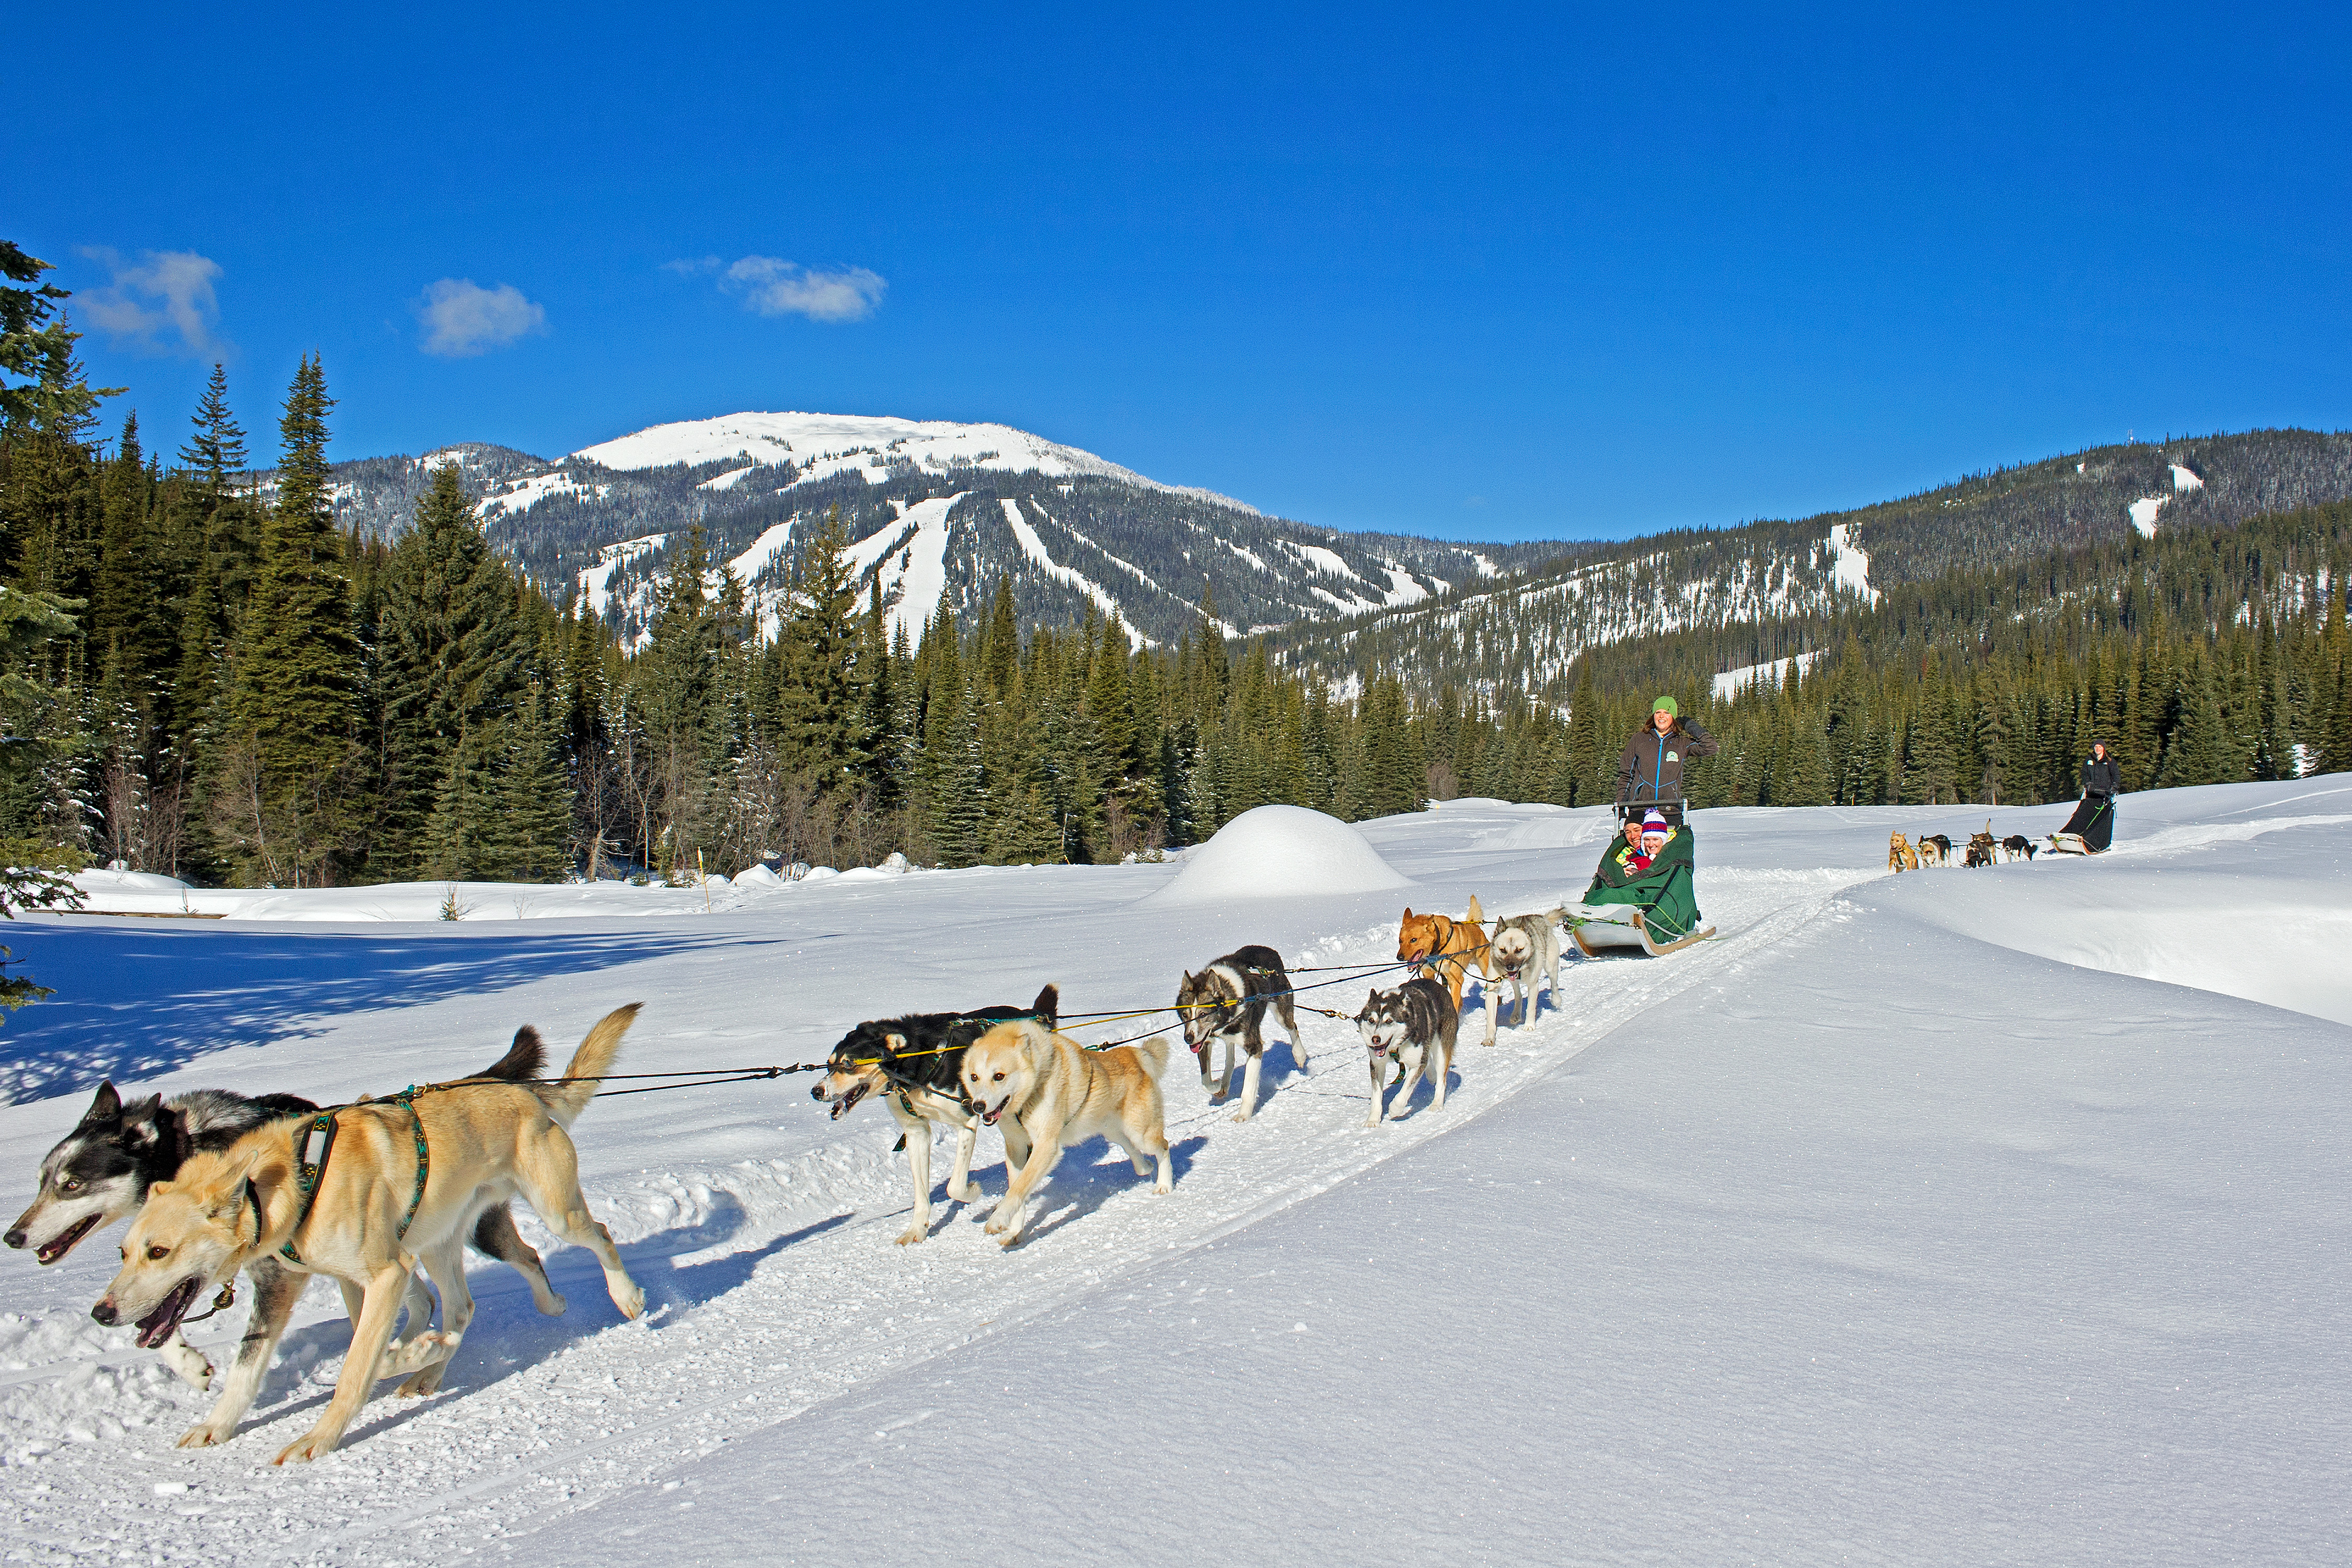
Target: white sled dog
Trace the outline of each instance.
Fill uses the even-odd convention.
[[[276,1463],[314,1459],[335,1448],[379,1378],[409,1374],[402,1394],[431,1393],[473,1316],[459,1247],[476,1215],[520,1190],[555,1234],[599,1257],[614,1305],[634,1320],[645,1306],[604,1226],[592,1219],[578,1186],[576,1152],[566,1131],[593,1098],[640,1005],[611,1012],[592,1028],[559,1082],[519,1084],[481,1078],[429,1087],[418,1095],[339,1107],[328,1117],[284,1121],[247,1134],[226,1150],[191,1158],[174,1180],[157,1184],[127,1237],[123,1267],[91,1313],[102,1324],[136,1320],[142,1343],[160,1343],[200,1296],[257,1254],[276,1252],[289,1263],[281,1289],[263,1292],[240,1354],[210,1415],[181,1438],[181,1447],[209,1447],[231,1436],[253,1400],[308,1272],[324,1273],[363,1292],[336,1390],[312,1430],[278,1454]],[[443,1329],[415,1334],[388,1356],[387,1342],[412,1268],[420,1258],[442,1293]],[[300,1173],[311,1173],[307,1198]]]
[[[1460,1016],[1444,984],[1423,975],[1389,991],[1373,991],[1355,1020],[1370,1054],[1372,1106],[1364,1126],[1380,1127],[1391,1111],[1408,1105],[1416,1082],[1426,1069],[1436,1093],[1432,1110],[1443,1110]],[[1399,1088],[1394,1099],[1384,1103],[1391,1061],[1397,1065]]]
[[[1501,983],[1507,979],[1513,987],[1517,1026],[1524,1028],[1534,1012],[1538,978],[1545,980],[1557,1012],[1559,1005],[1559,969],[1560,951],[1558,923],[1567,916],[1564,905],[1540,914],[1514,916],[1496,921],[1481,959],[1482,988],[1486,994],[1485,1045],[1492,1046],[1496,1040]]]
[[[1160,1080],[1171,1050],[1164,1037],[1095,1052],[1033,1020],[1017,1020],[996,1025],[966,1049],[961,1072],[966,1102],[986,1125],[1002,1126],[1012,1179],[984,1229],[1010,1247],[1021,1235],[1027,1200],[1057,1163],[1064,1148],[1099,1135],[1123,1148],[1138,1174],[1149,1173],[1157,1161],[1156,1194],[1172,1191],[1172,1163],[1164,1127],[1164,1105]]]

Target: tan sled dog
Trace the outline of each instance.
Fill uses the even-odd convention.
[[[1446,986],[1458,1013],[1469,969],[1474,963],[1483,966],[1486,945],[1483,913],[1476,895],[1472,895],[1465,918],[1458,921],[1444,915],[1417,915],[1407,906],[1402,917],[1397,960],[1412,964],[1414,974],[1432,968]]]
[[[578,1186],[576,1152],[566,1130],[585,1108],[641,1005],[632,1003],[597,1022],[558,1081],[513,1084],[481,1078],[430,1087],[415,1096],[337,1108],[334,1134],[308,1205],[297,1181],[297,1159],[316,1159],[312,1118],[297,1118],[253,1131],[225,1150],[191,1158],[173,1180],[156,1184],[125,1241],[123,1268],[91,1313],[101,1323],[137,1320],[142,1342],[161,1341],[196,1300],[258,1253],[276,1252],[289,1264],[281,1286],[257,1301],[247,1340],[262,1339],[255,1356],[240,1355],[209,1417],[181,1438],[183,1447],[225,1442],[248,1409],[309,1272],[323,1273],[363,1291],[336,1391],[311,1431],[279,1453],[276,1462],[314,1459],[334,1449],[380,1377],[413,1374],[401,1393],[430,1393],[473,1315],[459,1247],[481,1210],[520,1191],[556,1236],[597,1254],[615,1306],[629,1319],[642,1314],[644,1294],[628,1276],[604,1226],[591,1218]],[[442,1293],[443,1329],[418,1332],[385,1353],[410,1273],[420,1258]]]
[[[1907,869],[1919,869],[1919,856],[1903,831],[1895,830],[1891,834],[1888,856],[1888,868],[1890,872],[1900,873]]]
[[[1057,1164],[1063,1149],[1099,1134],[1125,1150],[1138,1174],[1149,1173],[1157,1161],[1156,1194],[1171,1191],[1172,1173],[1160,1080],[1171,1050],[1164,1037],[1094,1052],[1032,1019],[999,1024],[967,1048],[961,1075],[966,1101],[987,1125],[1002,1125],[1012,1179],[984,1229],[1009,1247],[1020,1237],[1027,1199]]]

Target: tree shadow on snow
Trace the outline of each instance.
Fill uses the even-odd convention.
[[[796,945],[830,939],[825,934],[761,937],[675,929],[604,932],[424,934],[285,930],[155,929],[172,922],[30,924],[9,935],[17,958],[58,995],[16,1016],[0,1043],[0,1102],[18,1103],[60,1093],[86,1093],[103,1077],[128,1085],[171,1071],[217,1050],[325,1034],[338,1016],[435,1003],[454,994],[498,992],[551,977],[581,976],[706,947],[746,948],[787,941]],[[498,1057],[515,1026],[536,1020],[558,1043],[590,1021],[515,1016],[483,1030],[483,1061]],[[301,1090],[301,1084],[252,1084],[247,1090]]]

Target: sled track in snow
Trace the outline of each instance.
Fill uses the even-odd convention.
[[[1366,1058],[1350,1023],[1302,1017],[1310,1071],[1290,1071],[1286,1047],[1272,1046],[1264,1102],[1249,1124],[1207,1104],[1185,1057],[1169,1068],[1169,1136],[1180,1157],[1176,1192],[1160,1198],[1099,1143],[1072,1151],[1042,1191],[1026,1239],[1006,1252],[981,1226],[1004,1181],[1001,1142],[983,1134],[978,1205],[936,1205],[931,1239],[912,1248],[892,1245],[907,1211],[903,1157],[838,1144],[778,1169],[757,1162],[648,1173],[636,1189],[592,1192],[592,1207],[627,1236],[642,1208],[680,1222],[623,1247],[651,1303],[646,1320],[618,1322],[585,1252],[548,1257],[567,1316],[539,1320],[517,1276],[492,1267],[471,1276],[482,1309],[441,1394],[406,1403],[381,1385],[338,1453],[310,1467],[273,1471],[268,1461],[306,1427],[327,1395],[349,1330],[338,1315],[299,1326],[245,1428],[224,1448],[185,1455],[172,1446],[208,1404],[142,1355],[17,1371],[0,1390],[0,1414],[21,1433],[37,1383],[63,1384],[89,1415],[66,1444],[41,1443],[40,1489],[12,1496],[11,1560],[67,1563],[134,1545],[163,1561],[432,1563],[520,1533],[736,1438],[1060,1305],[1080,1292],[1221,1237],[1324,1191],[1504,1101],[1661,999],[1729,980],[1790,934],[1828,915],[1861,873],[1727,879],[1708,890],[1723,936],[1670,958],[1563,962],[1566,1013],[1551,1013],[1484,1047],[1485,1014],[1466,1014],[1447,1109],[1433,1115],[1425,1084],[1404,1119],[1368,1130]],[[1392,954],[1392,925],[1333,936],[1295,956],[1309,963],[1383,961]],[[204,1343],[219,1360],[237,1329]],[[528,1238],[549,1245],[519,1204]]]

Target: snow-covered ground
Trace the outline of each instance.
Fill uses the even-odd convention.
[[[111,1271],[118,1232],[48,1270],[0,1256],[0,1558],[123,1561],[852,1563],[926,1548],[975,1563],[2332,1563],[2352,1549],[2352,1216],[2342,1108],[2352,1095],[2352,994],[2338,973],[2352,915],[2352,779],[2128,795],[2107,858],[1885,876],[1888,830],[1966,832],[1984,807],[1698,813],[1701,903],[1720,938],[1672,958],[1569,964],[1559,1005],[1485,1049],[1468,1026],[1447,1109],[1364,1130],[1368,1075],[1351,1026],[1305,1017],[1306,1068],[1275,1046],[1265,1109],[1244,1125],[1209,1107],[1180,1052],[1168,1085],[1177,1190],[1159,1198],[1099,1146],[1075,1152],[1047,1184],[1028,1240],[1001,1251],[970,1209],[943,1206],[929,1241],[904,1249],[905,1168],[878,1110],[827,1122],[799,1079],[597,1101],[578,1127],[585,1187],[656,1309],[624,1324],[583,1252],[550,1256],[570,1311],[545,1321],[502,1265],[476,1270],[483,1310],[439,1395],[371,1403],[336,1456],[285,1472],[267,1460],[316,1415],[348,1332],[329,1289],[314,1286],[245,1434],[204,1454],[171,1446],[206,1402],[84,1314]],[[314,893],[221,921],[20,918],[7,940],[58,997],[9,1021],[0,1062],[23,1101],[0,1109],[0,1162],[22,1188],[100,1069],[165,1090],[214,1083],[339,1099],[479,1068],[528,1020],[563,1049],[612,1005],[646,1000],[623,1070],[809,1061],[862,1016],[1026,998],[1051,979],[1074,1012],[1168,1001],[1182,967],[1257,940],[1307,965],[1386,959],[1399,907],[1534,909],[1580,889],[1609,826],[1601,814],[1460,800],[1361,827],[1409,888],[1192,902],[1153,900],[1186,866],[974,870],[719,891],[584,889],[647,902],[516,923],[355,921]],[[1996,833],[2049,831],[2063,806],[1992,811]],[[1301,998],[1353,1013],[1367,985],[1353,980]],[[1002,1145],[982,1140],[981,1185],[1003,1191]],[[224,1350],[237,1331],[227,1314],[191,1334]]]

